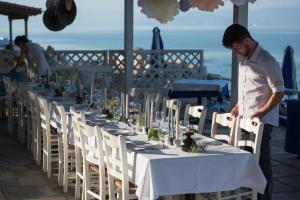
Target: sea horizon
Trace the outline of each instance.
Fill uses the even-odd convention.
[[[229,78],[231,77],[231,51],[222,46],[222,37],[224,29],[222,27],[198,28],[191,29],[178,28],[174,29],[170,28],[161,28],[161,34],[164,44],[164,49],[172,49],[191,50],[200,49],[204,50],[204,64],[206,67],[208,73],[222,74],[222,76]],[[45,33],[37,32],[29,33],[29,39],[40,44],[42,47],[49,45],[57,50],[110,50],[123,49],[124,43],[124,33],[122,30],[112,29],[107,29],[100,31],[86,31],[82,29],[82,31],[74,32],[65,32],[53,33],[49,32]],[[293,29],[275,28],[252,27],[248,28],[253,36],[263,48],[270,52],[273,57],[282,65],[285,48],[289,45],[293,47],[294,51],[294,55],[297,71],[298,88],[300,88],[300,29],[296,28]],[[134,31],[134,48],[145,49],[150,49],[152,41],[152,28],[146,26],[143,28],[140,27]]]

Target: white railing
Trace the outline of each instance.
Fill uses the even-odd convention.
[[[65,50],[61,51],[61,50],[57,51],[46,51],[45,54],[48,61],[49,65],[56,68],[63,67],[72,67],[77,66],[75,67],[94,66],[100,66],[107,65],[107,60],[108,56],[107,55],[108,51],[102,50],[104,51],[92,51],[94,50],[89,51]]]
[[[206,70],[203,64],[203,50],[135,50],[133,56],[134,61],[133,64],[133,86],[139,88],[161,88],[171,83],[176,80],[186,78],[197,78],[202,79],[206,78]],[[45,55],[50,66],[57,69],[64,68],[96,66],[103,67],[111,66],[113,73],[113,85],[123,87],[125,78],[124,76],[125,72],[124,50],[104,50],[98,51],[90,50],[92,51],[78,50],[60,50],[58,51],[45,51]],[[1,61],[1,65],[10,68],[13,62],[13,57],[17,55],[9,50],[2,53]]]
[[[135,50],[133,57],[134,61],[133,72],[133,81],[134,87],[143,88],[160,88],[176,80],[186,78],[206,78],[206,71],[203,65],[203,50]],[[54,51],[46,52],[46,56],[51,66],[55,66],[55,68],[81,66],[111,66],[113,69],[113,84],[118,85],[124,85],[124,79],[125,69],[124,50],[110,50],[106,51],[102,51]]]

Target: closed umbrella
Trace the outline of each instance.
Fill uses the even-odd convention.
[[[297,90],[296,71],[296,67],[294,59],[294,51],[292,47],[291,46],[287,46],[285,50],[285,52],[282,65],[282,73],[283,75],[285,88],[296,90]]]
[[[161,35],[160,34],[160,29],[157,27],[156,26],[153,30],[153,36],[151,49],[154,50],[163,50],[164,48],[164,47]],[[153,54],[151,59],[150,62],[151,65],[157,65],[159,63],[163,63],[163,56],[162,54],[158,55],[158,53],[154,54]]]

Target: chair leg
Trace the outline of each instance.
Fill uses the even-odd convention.
[[[31,121],[31,117],[28,111],[27,113],[26,123],[27,127],[26,125],[27,135],[27,150],[31,150],[32,132]]]
[[[48,152],[47,161],[47,177],[50,178],[51,177],[52,165],[52,157],[51,153],[52,155],[51,148],[47,148],[47,154]]]
[[[90,200],[90,195],[86,192],[91,189],[90,186],[90,182],[91,180],[89,168],[88,164],[84,164],[84,176],[85,178],[83,182],[84,182],[84,199],[86,200]]]
[[[68,165],[68,161],[65,161],[68,159],[65,159],[63,165],[64,165],[63,176],[63,188],[65,189],[63,189],[65,193],[68,191],[68,187],[69,183],[68,180],[69,172]]]
[[[63,145],[60,137],[58,137],[58,185],[61,186],[62,186],[64,181],[63,180],[64,176],[63,178],[64,172],[64,162]]]
[[[252,193],[252,200],[257,200],[258,193],[257,192],[253,190]]]

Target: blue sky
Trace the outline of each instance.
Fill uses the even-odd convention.
[[[100,32],[110,30],[114,30],[123,31],[123,10],[124,0],[74,0],[77,4],[78,10],[76,21],[61,32],[68,33],[93,32]],[[300,30],[300,12],[300,0],[257,0],[257,2],[249,5],[249,26],[257,28],[268,28],[293,29]],[[137,7],[137,2],[135,5],[135,16],[134,21],[136,30],[143,29],[159,25],[163,28],[168,29],[197,29],[220,28],[224,28],[232,22],[232,4],[229,0],[225,0],[225,5],[212,13],[200,11],[193,9],[186,13],[181,13],[175,17],[175,20],[165,25],[161,25],[155,20],[149,19],[144,15],[140,13],[140,8]],[[42,19],[42,15],[30,18],[29,23],[29,33],[51,33],[43,26]],[[7,0],[9,2],[39,7],[45,10],[45,0]],[[0,35],[8,36],[8,22],[7,17],[0,16],[0,25],[1,23]],[[24,33],[24,26],[22,21],[14,21],[14,35]]]

